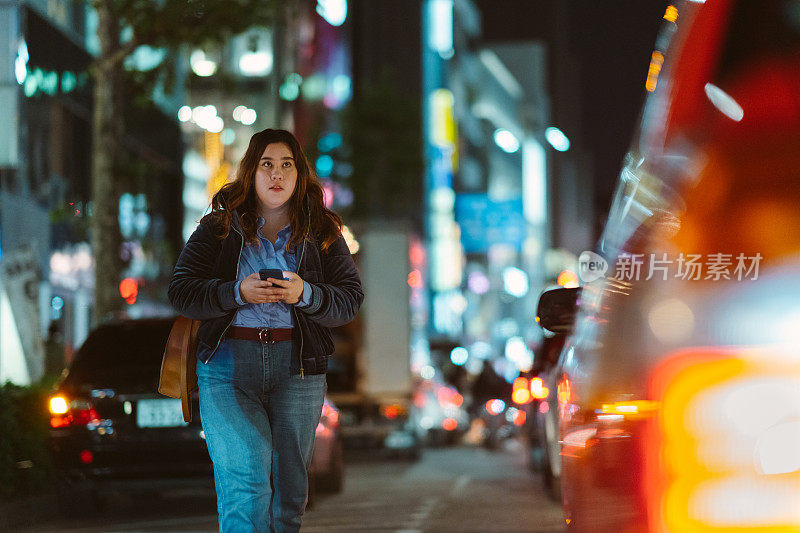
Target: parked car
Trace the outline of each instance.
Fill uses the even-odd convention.
[[[559,370],[558,362],[568,336],[569,325],[564,327],[558,332],[547,332],[534,359],[534,364],[529,374],[530,403],[526,405],[526,419],[525,426],[529,444],[531,470],[540,474],[545,491],[554,501],[561,502],[560,483],[561,462],[560,453],[560,436],[556,394],[558,382]]]
[[[173,319],[123,320],[101,326],[92,331],[77,352],[65,375],[59,382],[50,400],[51,426],[49,444],[52,459],[62,484],[63,505],[67,511],[78,495],[83,502],[89,494],[97,505],[102,505],[102,496],[110,490],[151,492],[176,487],[213,486],[213,471],[203,434],[197,392],[193,397],[193,422],[184,423],[180,401],[161,396],[157,391],[161,360]],[[338,427],[338,410],[326,399],[321,419],[316,431],[315,452],[308,474],[318,478],[317,490],[336,490],[341,488],[343,467]]]
[[[800,530],[800,351],[797,334],[800,314],[800,96],[800,3],[786,0],[737,1],[682,2],[671,7],[651,65],[648,88],[652,90],[643,111],[641,128],[627,157],[598,251],[608,262],[607,275],[582,287],[578,315],[569,348],[561,352],[556,396],[561,438],[561,486],[568,530],[600,532],[791,531]],[[569,319],[553,316],[552,325],[564,325]]]
[[[341,413],[332,402],[326,397],[324,401],[323,409],[320,421],[316,429],[314,451],[309,469],[309,482],[318,492],[340,492],[343,488],[344,474],[343,447],[341,437],[339,433],[340,419]]]

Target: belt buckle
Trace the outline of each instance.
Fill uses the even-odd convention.
[[[262,343],[269,344],[274,344],[274,340],[271,339],[271,332],[272,331],[267,328],[262,328],[259,332],[259,339]]]

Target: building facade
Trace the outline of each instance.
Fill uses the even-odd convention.
[[[3,43],[0,65],[0,112],[6,126],[0,134],[0,266],[4,273],[0,287],[0,380],[22,383],[39,380],[45,370],[45,347],[59,346],[68,363],[72,350],[81,343],[90,329],[94,271],[88,232],[88,218],[92,213],[91,182],[92,81],[88,70],[93,58],[93,11],[85,4],[65,0],[0,2],[0,39]],[[119,222],[124,244],[120,252],[126,275],[136,287],[128,297],[129,315],[152,314],[164,309],[162,293],[179,243],[179,214],[174,213],[180,188],[182,146],[177,122],[156,105],[145,109],[129,106],[125,111],[128,133],[125,141],[126,165],[119,170]]]

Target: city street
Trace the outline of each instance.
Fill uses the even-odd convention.
[[[469,447],[428,449],[419,462],[354,459],[347,463],[345,489],[340,495],[321,495],[306,515],[303,532],[381,531],[404,532],[421,531],[528,532],[557,532],[563,530],[560,508],[548,500],[540,488],[539,480],[528,471],[522,445],[510,441],[504,450],[492,451]],[[28,532],[191,531],[217,531],[214,494],[204,490],[193,495],[166,494],[163,498],[148,499],[146,505],[121,496],[114,497],[105,516],[43,524]]]

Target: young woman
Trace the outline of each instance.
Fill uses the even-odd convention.
[[[170,302],[182,315],[202,321],[198,334],[197,368],[201,421],[214,469],[220,530],[224,532],[257,531],[299,531],[307,497],[307,471],[326,390],[325,373],[333,345],[329,328],[347,323],[354,318],[364,298],[358,273],[341,233],[342,220],[324,206],[323,193],[296,138],[289,131],[268,129],[254,134],[238,168],[235,180],[225,185],[212,199],[212,212],[203,218],[180,254],[168,291]],[[283,276],[261,280],[260,269],[279,269]]]

